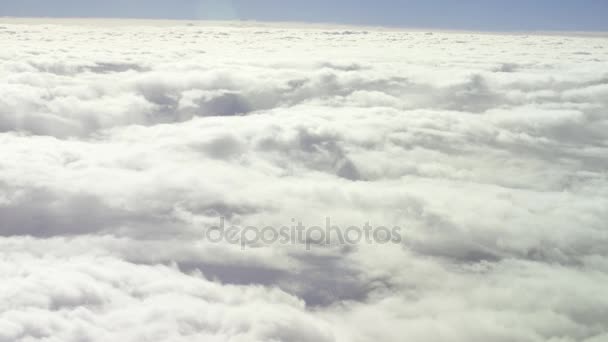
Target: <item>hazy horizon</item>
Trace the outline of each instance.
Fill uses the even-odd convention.
[[[558,3],[549,0],[529,1],[466,0],[457,2],[446,0],[408,1],[386,0],[373,1],[359,0],[339,0],[329,3],[319,0],[304,2],[296,1],[262,0],[255,1],[233,0],[182,0],[175,2],[156,0],[131,0],[127,2],[115,0],[100,1],[94,0],[57,0],[52,2],[40,0],[23,0],[18,2],[2,0],[0,4],[0,17],[106,18],[213,20],[250,20],[266,22],[291,22],[324,23],[414,28],[485,31],[592,31],[604,32],[608,30],[608,23],[605,19],[608,9],[608,2],[599,0],[565,0]]]

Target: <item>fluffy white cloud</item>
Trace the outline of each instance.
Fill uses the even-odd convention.
[[[0,249],[0,341],[143,341],[375,341],[601,341],[607,337],[608,230],[608,43],[603,37],[425,32],[373,29],[255,24],[118,21],[29,21],[4,19],[0,32],[0,61]],[[206,228],[218,224],[221,215],[228,225],[281,227],[299,221],[324,227],[327,218],[340,227],[366,224],[401,227],[400,243],[317,246],[308,251],[303,244],[251,243],[246,248],[226,242],[212,243],[205,236]]]

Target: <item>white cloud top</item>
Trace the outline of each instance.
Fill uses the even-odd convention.
[[[424,32],[357,28],[277,26],[260,24],[226,24],[123,22],[114,26],[97,22],[20,22],[5,20],[0,31],[0,97],[0,341],[519,341],[604,341],[608,339],[608,51],[608,41],[602,37]],[[366,224],[401,227],[401,243],[315,246],[308,252],[302,245],[256,244],[244,250],[228,242],[212,243],[204,238],[204,228],[218,223],[221,215],[232,225],[279,226],[292,224],[292,217],[309,225],[324,225],[326,216],[341,227]]]

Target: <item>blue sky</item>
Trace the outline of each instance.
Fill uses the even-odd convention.
[[[188,19],[243,19],[273,21],[303,21],[433,28],[490,30],[569,30],[608,31],[608,0],[416,0],[233,0],[27,0],[0,0],[0,16],[98,17],[114,17]]]

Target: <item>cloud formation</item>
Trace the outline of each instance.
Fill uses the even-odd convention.
[[[403,341],[604,341],[607,337],[608,275],[608,43],[603,37],[519,35],[405,31],[355,28],[279,26],[260,24],[161,22],[32,22],[8,20],[0,28],[0,44],[12,48],[0,51],[0,325],[0,341],[145,341]],[[244,250],[230,243],[205,241],[204,228],[218,223],[221,216],[233,225],[282,226],[300,220],[309,225],[324,225],[327,216],[339,226],[371,224],[402,227],[402,242],[396,245],[317,246],[308,252],[300,245],[255,244]]]

